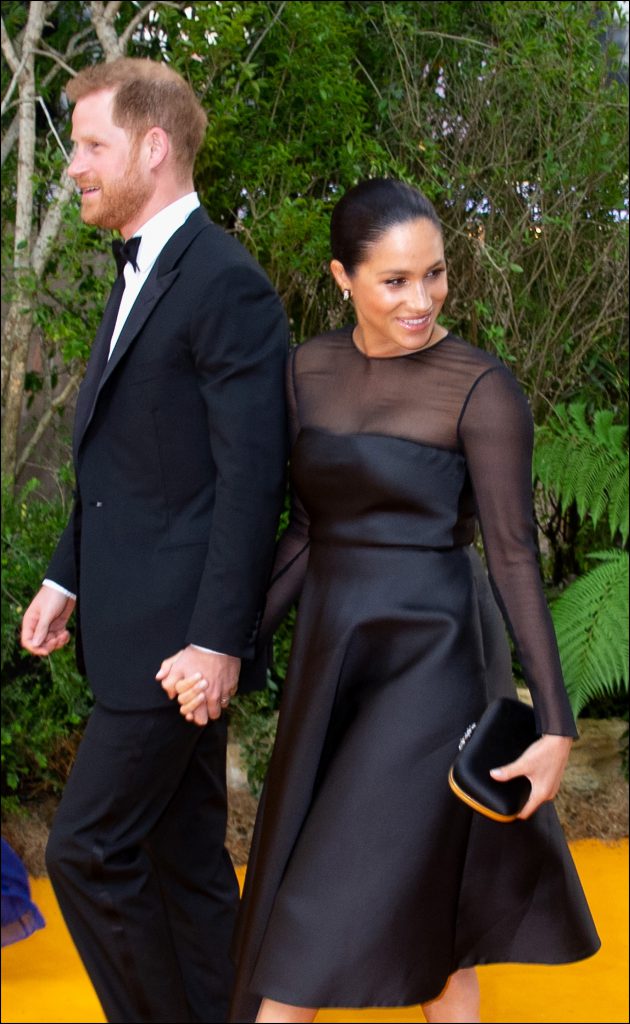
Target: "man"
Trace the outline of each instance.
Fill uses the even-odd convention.
[[[86,223],[118,230],[127,242],[119,259],[126,260],[110,297],[77,401],[73,446],[77,495],[71,521],[60,540],[43,585],[23,617],[22,644],[35,655],[46,656],[69,641],[67,622],[77,602],[77,649],[95,696],[95,705],[53,826],[47,852],[49,873],[67,923],[110,1021],[225,1021],[232,976],[228,950],[239,891],[225,844],[226,807],[224,711],[237,688],[241,659],[252,659],[283,494],[285,459],[284,366],[287,344],[286,317],[266,275],[241,245],[209,221],[194,192],[191,170],[207,124],[205,115],[188,84],[164,64],[147,60],[122,59],[84,70],[67,85],[73,111],[74,152],[69,170],[81,193],[81,216]],[[198,673],[206,685],[206,705],[190,724],[168,700],[178,680]]]

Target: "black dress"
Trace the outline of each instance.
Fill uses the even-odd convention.
[[[291,525],[280,545],[268,603],[267,628],[272,628],[299,592],[299,609],[273,754],[255,828],[236,943],[238,974],[232,1020],[253,1020],[262,996],[302,1006],[410,1005],[436,998],[452,971],[477,964],[504,962],[564,963],[593,955],[600,943],[553,805],[546,803],[527,822],[495,823],[470,810],[450,792],[446,775],[463,733],[493,696],[513,692],[508,644],[497,604],[513,637],[542,732],[575,736],[575,727],[562,680],[555,638],[540,580],[531,507],[532,414],[517,383],[501,362],[450,334],[427,350],[392,358],[367,358],[354,346],[350,327],[310,340],[291,353],[288,388],[293,422],[292,477],[296,498]],[[480,524],[494,599],[472,542],[476,519]]]

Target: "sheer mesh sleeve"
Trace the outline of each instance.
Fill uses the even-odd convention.
[[[262,622],[259,633],[260,644],[267,644],[292,605],[297,601],[303,585],[308,560],[309,540],[309,518],[301,502],[292,488],[291,497],[291,506],[289,522],[278,543]],[[287,402],[289,421],[290,444],[292,449],[299,432],[300,426],[298,418],[294,381],[294,350],[291,350],[287,365]]]
[[[575,724],[564,685],[554,630],[543,589],[538,561],[532,503],[531,462],[533,439],[533,424],[530,409],[518,384],[507,370],[497,367],[483,373],[470,391],[459,419],[459,434],[473,489],[492,587],[515,645],[517,655],[532,697],[539,727],[543,733],[576,736]]]

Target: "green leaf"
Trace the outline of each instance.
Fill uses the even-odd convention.
[[[629,561],[627,552],[614,549],[607,552],[598,552],[591,556],[601,563],[572,583],[550,607],[556,631],[565,680],[575,715],[591,700],[628,689],[629,677],[629,632],[628,625]]]

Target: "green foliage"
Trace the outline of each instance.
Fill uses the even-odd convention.
[[[607,552],[595,552],[589,557],[600,560],[600,564],[573,582],[552,605],[552,614],[556,631],[567,688],[574,712],[576,716],[590,700],[611,696],[628,689],[628,668],[629,646],[628,641],[629,591],[628,552],[614,549]]]
[[[595,527],[605,514],[612,539],[619,532],[622,542],[627,542],[629,529],[628,460],[628,425],[616,423],[614,412],[609,409],[595,411],[592,423],[587,420],[586,403],[574,403],[567,406],[560,404],[555,407],[546,424],[537,430],[533,467],[535,475],[546,489],[554,492],[562,508],[567,509],[574,501],[581,521],[589,517]]]
[[[591,569],[586,552],[628,540],[625,430],[607,413],[597,413],[591,424],[576,405],[549,410],[578,396],[609,410],[627,403],[627,77],[617,75],[618,57],[600,44],[618,9],[616,3],[533,2],[423,3],[404,0],[197,3],[186,3],[156,4],[129,39],[128,54],[167,60],[188,78],[207,109],[210,127],[196,167],[196,186],[213,219],[238,236],[263,264],[283,299],[296,341],[339,324],[347,314],[329,273],[329,212],[337,198],[362,176],[398,176],[419,185],[435,203],[446,229],[450,292],[444,320],[450,328],[505,360],[524,384],[538,420],[550,419],[537,435],[536,467],[548,507],[563,510],[550,525],[547,539],[568,557],[557,565],[555,582],[563,584],[574,571],[613,573],[613,559]],[[50,768],[54,748],[82,718],[89,699],[68,650],[42,662],[24,655],[16,641],[21,612],[36,589],[64,515],[61,503],[42,503],[30,488],[5,503],[2,659],[6,731],[2,736],[6,792],[23,792],[29,770],[36,785]],[[31,367],[24,380],[26,406],[21,443],[69,375],[85,361],[113,274],[107,236],[81,224],[74,200],[65,209],[61,234],[42,274],[21,273],[20,284],[36,300]],[[35,86],[66,148],[70,149],[70,114],[62,95],[67,73],[104,58],[89,3],[63,0],[49,9],[44,37],[35,52]],[[38,100],[32,233],[43,223],[60,180],[64,159]],[[2,269],[4,297],[10,300],[15,284],[13,244],[18,146],[8,143],[2,179]],[[272,688],[246,706],[258,749],[264,751],[278,696]],[[293,625],[289,618],[274,640],[273,683],[282,686]],[[4,25],[17,48],[30,5],[10,0],[2,4]],[[119,4],[109,26],[119,37],[143,6]],[[6,104],[2,131],[8,140],[19,106],[19,89]],[[5,61],[0,70],[4,98],[13,74]],[[44,442],[58,430],[60,408],[51,419]]]
[[[359,56],[380,91],[382,114],[378,139],[405,167],[407,176],[430,193],[444,222],[449,265],[450,294],[447,312],[452,328],[474,343],[511,356],[540,420],[550,403],[571,398],[587,386],[591,394],[606,389],[609,400],[623,399],[627,350],[627,216],[627,78],[615,74],[619,58],[600,44],[615,15],[615,4],[579,4],[564,2],[411,4],[393,1],[385,5],[367,3],[375,31]]]
[[[187,47],[184,66],[179,45],[172,45],[172,63],[189,74],[199,94],[208,94],[209,128],[207,142],[197,162],[196,179],[201,197],[214,219],[236,233],[261,262],[281,294],[297,341],[319,331],[342,310],[326,267],[330,258],[328,236],[330,208],[340,191],[367,173],[391,172],[394,164],[368,123],[373,90],[357,71],[357,56],[364,34],[360,6],[331,1],[326,4],[304,0],[299,3],[230,4],[229,12],[219,5],[195,5],[185,26],[193,51],[207,53],[202,64],[191,61]],[[181,12],[164,10],[159,13],[169,39],[175,41],[174,26],[182,22]]]
[[[267,688],[233,698],[230,708],[230,725],[239,744],[250,788],[255,797],[260,795],[275,738],[279,697],[279,689],[273,681],[269,678]]]
[[[154,4],[128,41],[128,54],[166,60],[190,80],[209,115],[209,129],[196,166],[196,186],[213,219],[241,238],[266,268],[286,307],[296,342],[341,323],[347,314],[329,274],[328,216],[336,199],[359,178],[381,173],[418,183],[435,202],[445,225],[451,291],[444,319],[452,329],[509,362],[525,386],[539,420],[555,402],[582,394],[618,404],[627,389],[627,332],[627,82],[617,73],[619,58],[600,42],[619,11],[615,3],[532,2],[420,4],[412,0],[234,3]],[[66,208],[61,235],[42,275],[29,275],[37,304],[34,333],[43,357],[25,381],[35,430],[37,411],[84,361],[113,271],[104,234],[80,225],[75,201]],[[67,73],[104,58],[89,3],[64,0],[51,8],[35,62],[36,88],[66,149],[70,149],[70,113],[62,95]],[[33,230],[44,221],[65,161],[41,107],[37,106]],[[12,225],[16,200],[17,144],[12,143],[2,172],[4,297],[14,286]],[[2,5],[6,31],[17,47],[29,6],[9,0]],[[142,4],[120,4],[109,24],[118,37],[142,11]],[[2,118],[7,137],[20,102],[15,91]],[[5,61],[1,71],[4,95],[13,76]]]
[[[272,662],[265,690],[235,697],[230,707],[230,725],[239,744],[250,788],[254,795],[259,796],[264,781],[274,742],[282,688],[286,675],[297,609],[291,608],[273,637]]]
[[[83,224],[78,217],[78,201],[72,201],[64,212],[64,229],[59,243],[47,264],[46,275],[36,315],[36,323],[44,339],[44,348],[51,359],[58,355],[67,367],[87,362],[91,347],[115,273],[111,251],[103,253],[103,240],[93,229]]]
[[[214,218],[240,235],[270,273],[286,305],[297,341],[337,323],[344,314],[328,272],[328,219],[334,200],[359,178],[383,173],[416,182],[434,200],[445,223],[451,273],[448,317],[452,328],[513,362],[538,409],[585,384],[622,388],[624,290],[621,275],[627,243],[627,224],[618,214],[626,199],[627,116],[624,89],[608,71],[615,59],[601,48],[590,5],[534,3],[420,4],[414,2],[231,4],[228,12],[221,4],[189,5],[186,15],[165,6],[158,15],[172,48],[168,58],[190,77],[200,95],[207,95],[211,129],[196,170],[200,191]],[[610,22],[615,5],[599,4],[598,13],[602,33]],[[204,62],[192,59],[204,47]]]
[[[65,783],[71,751],[92,704],[86,681],[77,672],[71,645],[47,659],[34,658],[20,647],[19,634],[22,615],[41,584],[50,555],[68,515],[62,501],[44,501],[37,492],[38,482],[32,479],[15,497],[10,486],[3,482],[2,550],[2,643],[1,652],[3,713],[1,739],[2,761],[2,800],[4,809],[15,809],[19,803],[41,792],[59,793]]]
[[[606,526],[609,540],[626,544],[628,536],[628,425],[617,423],[612,410],[597,410],[589,418],[585,403],[556,406],[546,424],[537,430],[533,464],[534,473],[551,499],[566,510],[573,508],[581,525],[591,539]],[[628,688],[628,552],[619,547],[603,552],[590,550],[585,559],[586,569],[552,602],[551,607],[567,689],[576,715],[590,701],[608,697]]]

